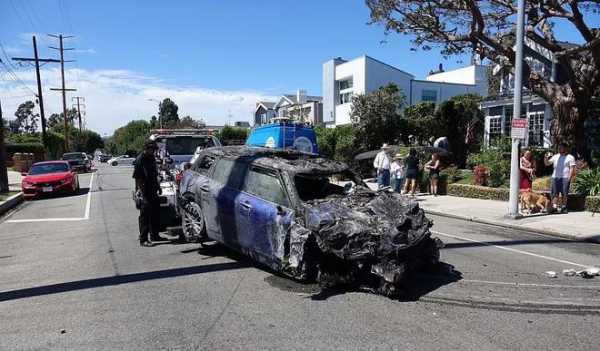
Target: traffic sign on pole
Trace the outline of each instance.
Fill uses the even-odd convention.
[[[511,131],[511,138],[516,139],[525,139],[527,134],[528,123],[527,119],[523,118],[517,118],[519,119],[514,119],[512,120]]]

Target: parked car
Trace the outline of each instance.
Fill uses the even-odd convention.
[[[98,158],[101,163],[105,163],[109,160],[113,158],[113,156],[112,155],[100,154]]]
[[[91,171],[91,162],[88,158],[86,154],[82,152],[72,152],[70,153],[64,153],[61,159],[68,162],[71,167],[74,171],[80,171],[87,172]]]
[[[373,291],[389,296],[397,293],[407,274],[424,266],[438,264],[440,241],[432,238],[429,229],[432,224],[416,201],[395,193],[372,191],[343,163],[296,151],[242,146],[211,147],[201,152],[190,169],[184,172],[181,182],[179,204],[182,215],[182,226],[185,237],[190,240],[197,238],[200,242],[211,239],[243,253],[275,270],[300,280],[318,280],[322,285],[353,284],[366,285]]]
[[[112,166],[127,165],[131,165],[135,162],[135,157],[132,157],[128,155],[122,155],[120,156],[114,157],[108,160],[107,163]]]
[[[47,161],[45,162],[39,162],[32,165],[28,173],[23,173],[22,184],[22,191],[25,198],[32,198],[42,194],[65,193],[76,193],[80,190],[77,172],[75,172],[67,161]]]

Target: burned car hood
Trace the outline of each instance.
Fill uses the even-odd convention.
[[[315,234],[320,249],[324,252],[329,253],[346,260],[364,260],[375,259],[379,261],[387,257],[391,259],[396,258],[401,251],[417,245],[424,239],[430,237],[431,221],[425,217],[417,202],[395,193],[375,193],[368,190],[360,190],[351,195],[344,197],[340,196],[308,203],[305,219],[307,228]]]

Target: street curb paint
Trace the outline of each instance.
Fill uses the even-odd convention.
[[[15,207],[23,201],[23,194],[24,193],[20,192],[10,197],[6,200],[0,204],[0,216],[1,216]]]
[[[600,236],[586,237],[550,230],[533,228],[521,225],[504,223],[506,222],[490,220],[472,216],[464,216],[446,213],[433,210],[425,210],[424,208],[425,213],[433,215],[478,223],[496,226],[511,229],[522,230],[549,236],[558,237],[569,240],[575,241],[579,241],[596,243],[600,243]]]

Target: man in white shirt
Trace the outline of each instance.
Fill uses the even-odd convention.
[[[576,162],[574,157],[567,153],[567,145],[564,143],[559,143],[559,154],[553,155],[547,152],[544,162],[546,166],[553,165],[552,184],[552,188],[551,195],[553,200],[562,195],[562,201],[557,201],[558,209],[562,212],[567,212],[566,206],[571,180],[575,175],[575,170]]]
[[[390,171],[391,161],[387,153],[388,148],[389,150],[389,145],[386,143],[384,143],[381,148],[381,150],[376,156],[373,165],[377,172],[377,177],[378,185],[380,189],[386,187],[390,185]]]

